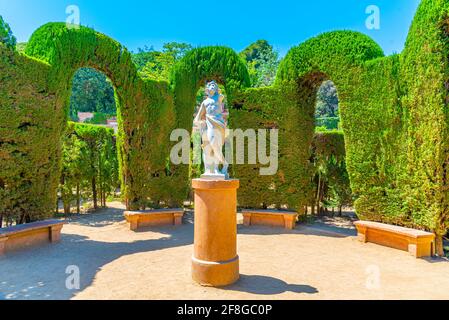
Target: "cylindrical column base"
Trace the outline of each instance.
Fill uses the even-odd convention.
[[[239,280],[239,257],[237,256],[236,258],[230,261],[224,262],[216,262],[202,261],[195,258],[192,259],[192,278],[198,283],[203,286],[220,287],[229,285],[234,283]]]
[[[192,279],[203,286],[223,287],[235,283],[239,278],[239,258],[237,254],[237,190],[239,186],[239,180],[227,180],[223,181],[215,180],[196,179],[192,181],[195,192],[195,229],[194,254],[192,260]]]

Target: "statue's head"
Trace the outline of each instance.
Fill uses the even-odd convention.
[[[206,84],[206,91],[205,89],[206,94],[210,97],[214,96],[220,93],[220,90],[218,85],[215,81],[211,81]]]

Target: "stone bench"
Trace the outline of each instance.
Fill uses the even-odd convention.
[[[290,230],[294,229],[296,225],[296,221],[298,214],[297,212],[276,210],[242,210],[242,214],[244,218],[244,226],[257,225],[261,225],[277,227],[282,227]]]
[[[134,231],[139,229],[139,228],[152,226],[173,225],[181,225],[184,213],[184,209],[156,209],[158,210],[134,211],[125,211],[124,215],[127,222],[129,223],[130,229]]]
[[[362,243],[370,242],[381,245],[409,252],[409,253],[417,258],[432,256],[434,254],[433,249],[433,244],[435,237],[435,234],[419,230],[402,227],[380,223],[367,221],[358,221],[354,223],[358,232],[358,238]]]
[[[48,220],[31,223],[18,225],[0,229],[0,256],[8,252],[39,245],[49,243],[55,243],[60,241],[60,236],[64,223],[63,221],[57,220]]]

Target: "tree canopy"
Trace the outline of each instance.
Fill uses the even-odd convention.
[[[247,63],[248,69],[250,74],[251,82],[253,87],[263,87],[272,85],[275,79],[279,62],[279,55],[269,43],[265,40],[259,40],[250,45],[241,52],[240,55]]]
[[[0,42],[5,44],[8,48],[15,49],[16,45],[16,39],[12,32],[12,31],[8,23],[5,22],[1,15],[0,16]]]
[[[111,83],[103,73],[91,68],[80,68],[75,74],[72,84],[72,94],[70,100],[70,117],[76,121],[78,112],[88,112],[99,113],[107,115],[116,115],[116,106],[113,87]]]

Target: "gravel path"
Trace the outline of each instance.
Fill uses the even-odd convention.
[[[299,226],[293,231],[260,227],[246,227],[239,225],[238,245],[241,262],[241,279],[237,284],[222,289],[204,288],[192,282],[190,275],[190,260],[193,248],[193,228],[191,216],[187,216],[183,226],[147,229],[139,232],[131,232],[122,219],[123,207],[116,203],[113,208],[101,212],[72,219],[64,228],[61,243],[9,254],[0,260],[0,299],[210,299],[449,299],[449,262],[442,259],[415,259],[404,252],[371,244],[362,244],[356,241],[350,228],[339,232],[338,227],[330,228],[319,223],[315,225]],[[77,267],[80,273],[80,288],[71,290],[66,288],[66,281]]]

